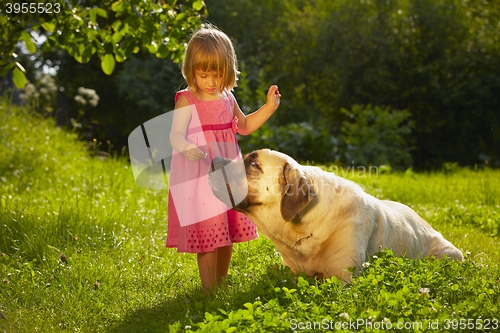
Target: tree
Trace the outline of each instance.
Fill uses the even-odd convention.
[[[500,19],[500,2],[493,0],[373,0],[369,1],[335,0],[289,0],[243,0],[231,2],[219,0],[207,0],[209,19],[229,34],[235,43],[239,58],[245,65],[240,86],[235,92],[242,105],[248,101],[258,103],[260,99],[255,98],[263,85],[277,83],[283,96],[280,110],[269,120],[272,125],[286,126],[290,123],[308,122],[317,126],[329,126],[332,136],[339,136],[342,122],[349,120],[341,109],[350,109],[355,105],[371,105],[383,109],[408,110],[415,125],[412,135],[404,135],[413,146],[412,155],[415,169],[439,168],[445,162],[458,162],[464,165],[489,162],[500,166],[500,130],[499,96],[500,92],[500,35],[497,30]],[[237,95],[250,90],[251,98]]]
[[[108,76],[102,72],[98,58],[94,57],[86,64],[81,64],[65,53],[59,56],[46,54],[58,68],[56,78],[56,84],[62,91],[59,95],[60,99],[65,98],[64,110],[60,109],[56,111],[59,125],[74,126],[73,118],[81,128],[77,131],[86,139],[95,139],[101,143],[100,150],[109,151],[108,141],[117,152],[127,145],[127,138],[131,131],[139,125],[165,112],[173,110],[175,93],[184,81],[178,65],[169,59],[160,59],[151,54],[138,53],[133,55],[123,63],[118,63],[112,75]],[[95,107],[89,107],[84,110],[80,110],[74,99],[78,92],[79,87],[93,88],[100,97],[99,104]]]
[[[123,62],[133,54],[142,51],[146,51],[160,58],[170,57],[173,61],[179,61],[183,55],[186,32],[195,28],[201,23],[201,17],[206,14],[205,3],[201,0],[184,1],[170,0],[147,1],[133,0],[89,0],[85,1],[71,0],[58,0],[27,3],[3,2],[0,12],[1,39],[0,54],[0,76],[4,76],[11,71],[14,84],[19,88],[25,87],[26,81],[25,69],[16,59],[16,47],[21,41],[30,53],[35,53],[39,43],[44,53],[59,48],[66,50],[78,63],[88,63],[95,54],[99,57],[102,71],[109,76],[113,72],[117,62]]]

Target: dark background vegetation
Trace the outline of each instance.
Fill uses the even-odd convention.
[[[447,164],[500,166],[500,2],[492,0],[314,0],[242,0],[234,1],[206,0],[208,15],[205,20],[214,24],[229,35],[235,44],[242,73],[235,94],[244,112],[256,110],[265,100],[265,93],[270,84],[278,84],[282,97],[282,105],[264,127],[249,137],[240,137],[242,152],[261,147],[279,149],[302,161],[327,162],[363,165],[390,164],[393,168],[438,169]],[[83,65],[61,52],[44,55],[44,61],[58,68],[55,83],[59,89],[56,107],[51,111],[61,124],[78,127],[84,140],[98,139],[104,151],[123,151],[129,133],[143,122],[172,109],[175,91],[184,86],[178,65],[166,59],[157,59],[152,55],[138,54],[117,66],[111,77],[103,74],[97,59]],[[79,87],[94,88],[101,99],[96,107],[79,105],[74,99]],[[40,83],[32,76],[29,80],[39,87]]]

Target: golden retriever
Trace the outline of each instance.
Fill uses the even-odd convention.
[[[267,149],[263,149],[247,154],[241,162],[218,158],[213,159],[209,181],[214,195],[234,209],[247,215],[255,224],[260,232],[272,241],[282,256],[284,264],[297,274],[302,272],[311,277],[326,278],[334,276],[346,282],[350,282],[351,276],[350,267],[361,268],[366,259],[383,248],[391,249],[395,255],[416,258],[424,256],[446,257],[459,260],[463,259],[462,253],[409,207],[401,203],[385,200],[380,200],[366,193],[360,186],[353,182],[313,166],[303,166],[285,154]]]

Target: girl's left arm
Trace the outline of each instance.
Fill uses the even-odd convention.
[[[266,103],[260,108],[256,111],[246,116],[241,110],[238,104],[235,99],[234,106],[234,114],[238,119],[238,133],[245,136],[250,134],[262,126],[272,115],[276,111],[280,104],[280,100],[281,96],[278,89],[278,86],[272,85],[268,90]]]

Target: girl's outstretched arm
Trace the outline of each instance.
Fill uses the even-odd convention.
[[[246,116],[241,110],[237,102],[235,100],[234,112],[234,116],[238,117],[238,133],[242,135],[248,135],[250,134],[259,128],[267,121],[280,105],[280,100],[281,96],[278,89],[278,85],[272,85],[268,90],[266,103],[260,108],[256,111]]]

